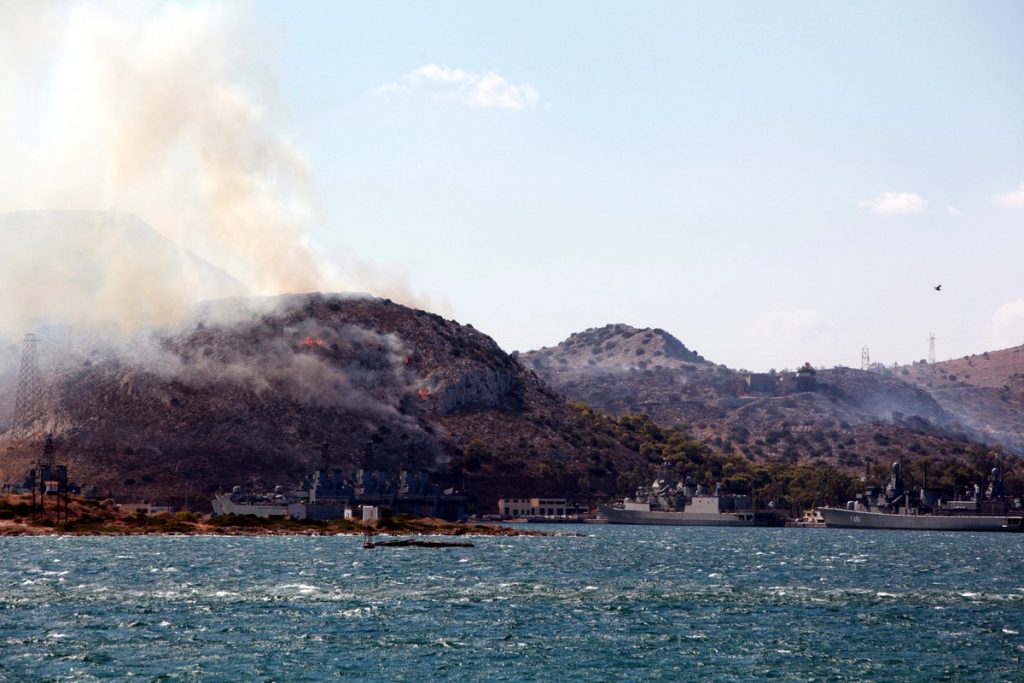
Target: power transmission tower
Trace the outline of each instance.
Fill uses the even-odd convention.
[[[928,361],[930,365],[934,365],[936,361],[935,348],[935,344],[936,338],[934,332],[930,333],[929,342],[930,343]]]
[[[30,437],[42,434],[44,429],[42,417],[43,407],[43,383],[38,364],[38,352],[39,336],[28,332],[23,339],[23,349],[13,417],[10,432],[11,437]]]
[[[861,369],[865,371],[869,369],[870,365],[869,349],[866,345],[862,347]]]

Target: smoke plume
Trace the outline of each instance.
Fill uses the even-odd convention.
[[[328,264],[311,248],[311,235],[321,221],[308,163],[296,146],[280,133],[270,80],[253,57],[259,47],[235,7],[218,4],[53,4],[0,0],[0,126],[7,134],[0,140],[0,211],[73,210],[135,215],[166,238],[177,252],[175,264],[152,266],[135,233],[110,238],[94,215],[75,231],[62,224],[57,244],[45,217],[0,222],[5,240],[17,239],[18,249],[0,249],[0,287],[10,294],[0,313],[2,331],[12,337],[49,316],[80,323],[96,312],[95,323],[114,319],[122,326],[176,321],[201,295],[250,294],[363,289],[369,281],[380,294],[409,301],[405,287],[361,264]],[[52,262],[60,250],[101,252],[84,274],[74,258],[62,264],[55,277],[40,277],[40,263]],[[236,287],[210,289],[208,274],[196,263],[203,260],[219,268]]]

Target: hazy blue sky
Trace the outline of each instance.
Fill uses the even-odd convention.
[[[550,345],[579,330],[612,322],[665,328],[713,361],[754,370],[811,363],[859,365],[863,344],[876,362],[907,362],[926,357],[931,331],[941,359],[1024,342],[1024,2],[398,2],[88,3],[0,3],[0,125],[19,134],[3,142],[0,208],[115,208],[136,213],[167,234],[192,225],[189,243],[230,271],[300,289],[307,257],[293,246],[311,225],[310,244],[332,260],[394,271],[442,312],[491,334],[507,351]],[[319,210],[309,210],[301,157],[308,159]],[[22,188],[46,180],[45,193]]]
[[[739,2],[337,3],[257,4],[254,20],[269,37],[288,126],[312,160],[326,223],[315,239],[328,250],[347,247],[376,262],[404,270],[413,288],[447,302],[454,317],[490,333],[507,350],[552,345],[574,331],[611,322],[663,327],[714,361],[751,369],[812,363],[859,365],[862,345],[869,345],[873,360],[906,362],[927,356],[929,332],[935,332],[940,359],[1024,342],[1024,8],[1021,2]]]

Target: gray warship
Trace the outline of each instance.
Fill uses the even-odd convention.
[[[915,494],[904,485],[902,462],[894,462],[889,482],[884,488],[874,487],[859,495],[844,508],[821,507],[817,509],[828,528],[851,528],[938,531],[983,531],[987,532],[1024,531],[1024,514],[1018,505],[1012,507],[1003,494],[1003,477],[1000,467],[993,467],[985,491],[980,484],[975,484],[971,493],[959,499],[943,500],[939,489],[921,488]]]
[[[372,444],[368,444],[365,466],[357,470],[353,479],[344,476],[342,470],[329,466],[328,443],[323,443],[321,455],[321,464],[299,489],[287,490],[278,485],[272,493],[248,494],[236,485],[230,493],[216,493],[211,503],[215,515],[233,514],[324,521],[348,518],[362,507],[384,508],[390,513],[439,518],[452,521],[465,519],[467,496],[451,489],[443,490],[431,481],[427,471],[399,471],[397,479],[378,469],[370,469],[369,463],[372,459]]]
[[[706,491],[701,485],[694,485],[692,477],[676,483],[668,474],[668,467],[664,466],[661,475],[648,487],[640,487],[633,498],[625,498],[621,504],[598,506],[598,518],[612,524],[700,526],[781,526],[784,522],[783,516],[773,510],[755,510],[750,496],[723,493],[719,484],[713,492]]]

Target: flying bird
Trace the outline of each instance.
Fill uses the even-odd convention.
[[[934,287],[935,291],[941,291],[942,285],[940,284]]]

